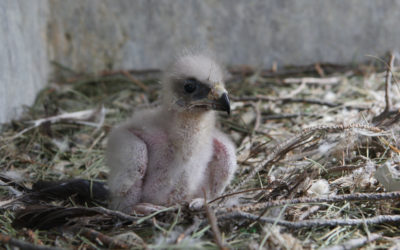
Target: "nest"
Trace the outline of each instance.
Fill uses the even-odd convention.
[[[1,243],[21,247],[47,245],[56,247],[79,248],[196,248],[212,247],[295,249],[322,247],[343,248],[348,246],[357,247],[367,244],[377,247],[394,247],[398,244],[400,184],[397,176],[400,159],[399,122],[400,96],[398,86],[390,84],[399,74],[391,59],[388,67],[374,64],[351,66],[324,64],[268,70],[255,70],[245,66],[231,67],[227,85],[233,102],[231,117],[221,114],[219,123],[222,130],[231,135],[237,146],[238,170],[234,180],[223,195],[205,205],[204,211],[192,212],[183,205],[177,205],[145,217],[125,214],[107,209],[99,202],[85,203],[73,196],[62,199],[43,199],[29,194],[33,184],[43,180],[58,181],[75,178],[104,182],[108,172],[104,160],[104,149],[110,128],[129,117],[137,109],[157,105],[157,91],[160,72],[156,70],[134,71],[110,71],[89,75],[59,68],[59,76],[40,93],[33,107],[27,107],[23,117],[2,127],[0,150],[1,179]]]

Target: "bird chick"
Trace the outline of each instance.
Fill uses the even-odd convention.
[[[156,108],[137,111],[129,121],[114,129],[110,134],[107,150],[107,164],[110,169],[108,181],[110,192],[111,208],[126,212],[146,213],[159,206],[168,206],[178,203],[192,202],[204,197],[203,190],[205,190],[208,198],[213,198],[221,194],[232,178],[237,166],[234,145],[229,138],[215,127],[215,110],[230,112],[230,105],[227,92],[224,85],[222,68],[211,58],[202,54],[187,54],[178,58],[164,77],[162,81],[161,105]]]

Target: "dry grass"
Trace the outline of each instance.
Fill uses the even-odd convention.
[[[214,248],[226,246],[239,249],[249,247],[253,249],[268,248],[295,249],[324,247],[365,246],[376,248],[399,247],[399,197],[396,192],[391,196],[378,196],[392,186],[383,186],[376,180],[376,174],[383,166],[392,167],[399,164],[400,144],[397,111],[373,121],[385,108],[385,67],[381,65],[360,65],[348,67],[322,64],[305,67],[284,68],[275,72],[264,70],[255,71],[247,67],[230,68],[231,76],[227,84],[234,101],[231,118],[221,114],[221,128],[232,136],[236,144],[239,167],[235,180],[222,198],[207,205],[208,212],[191,213],[183,206],[178,206],[148,217],[129,216],[95,208],[80,210],[65,223],[47,230],[16,229],[11,225],[16,210],[33,205],[17,201],[17,197],[27,191],[13,183],[0,189],[2,215],[0,219],[0,234],[11,236],[14,241],[0,239],[13,245],[25,243],[66,248]],[[34,105],[26,109],[23,119],[3,126],[0,141],[0,164],[3,183],[12,180],[28,188],[37,180],[60,180],[78,177],[105,182],[108,170],[104,163],[104,149],[110,128],[128,117],[136,109],[156,104],[159,72],[104,72],[94,77],[67,71],[40,93]],[[41,202],[42,207],[52,205],[56,213],[64,214],[66,208],[72,209],[78,206],[72,198],[65,201]],[[42,122],[37,128],[30,122],[43,118],[90,109],[87,117],[66,117]],[[395,83],[392,88],[393,111],[400,108],[399,86]],[[400,72],[393,68],[393,79],[398,78]],[[391,215],[390,219],[380,220],[382,215]],[[41,210],[44,219],[50,212]],[[218,225],[208,226],[216,218]],[[357,193],[369,193],[360,198]]]

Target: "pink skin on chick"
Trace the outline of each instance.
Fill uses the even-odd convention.
[[[207,197],[211,199],[220,195],[231,180],[236,169],[236,158],[234,145],[227,136],[215,127],[215,109],[230,112],[229,100],[224,86],[222,70],[218,64],[209,57],[201,54],[189,54],[181,57],[174,63],[162,82],[162,104],[157,108],[142,110],[135,113],[131,120],[114,129],[110,135],[107,150],[107,165],[111,168],[108,181],[110,190],[111,208],[130,213],[134,212],[147,214],[170,205],[189,202],[192,209],[198,209],[202,207],[204,195],[202,189],[206,190]]]

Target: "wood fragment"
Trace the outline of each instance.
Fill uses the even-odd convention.
[[[144,91],[146,92],[148,91],[148,87],[142,82],[135,78],[127,71],[122,71],[122,74],[132,82],[134,83]]]
[[[350,226],[371,225],[387,223],[400,223],[400,215],[381,215],[369,218],[359,219],[342,219],[320,220],[317,219],[313,220],[295,221],[295,222],[284,220],[280,220],[276,218],[268,217],[260,217],[256,215],[249,213],[238,211],[233,212],[225,214],[217,217],[221,221],[228,220],[230,221],[234,219],[245,219],[254,221],[258,220],[258,221],[263,223],[274,224],[286,227],[291,229],[295,229],[317,227],[325,227],[346,226]]]
[[[294,98],[276,98],[278,97],[259,95],[255,95],[257,96],[242,96],[238,97],[234,96],[229,97],[234,101],[270,101],[274,102],[291,103],[300,103],[313,104],[331,107],[336,107],[341,105],[343,104],[339,104],[320,100],[314,99]]]
[[[221,233],[218,227],[217,219],[214,212],[209,206],[207,202],[207,197],[205,189],[203,189],[204,197],[204,208],[209,222],[212,230],[213,231],[214,239],[217,245],[220,250],[227,250],[228,248],[224,246],[223,239],[222,241]]]
[[[392,69],[394,65],[395,57],[396,56],[392,53],[391,53],[387,71],[386,73],[385,86],[385,99],[386,105],[384,113],[385,112],[389,112],[392,108],[391,91],[392,73]]]
[[[333,85],[338,84],[341,80],[341,78],[339,77],[332,77],[322,78],[308,77],[304,77],[302,78],[287,78],[283,80],[283,83],[288,84],[297,84],[299,83],[312,84],[329,85]]]
[[[41,246],[29,243],[25,241],[13,238],[7,235],[0,233],[0,243],[3,245],[7,245],[19,248],[20,249],[42,250],[59,250],[60,248],[55,247]]]
[[[110,237],[104,234],[93,229],[91,229],[83,227],[75,227],[74,226],[73,231],[87,238],[98,245],[100,240],[101,244],[102,247],[106,247],[110,249],[129,249],[133,247],[126,243]]]
[[[98,127],[103,125],[104,121],[104,117],[107,111],[104,107],[99,108],[79,111],[75,112],[65,113],[58,115],[45,118],[38,119],[33,121],[28,122],[34,125],[24,129],[10,138],[12,140],[21,136],[25,133],[45,123],[52,123],[50,124],[57,123],[63,121],[81,124],[89,126]],[[101,115],[99,123],[85,122],[92,119],[99,115]]]
[[[347,241],[342,244],[337,245],[324,248],[326,249],[324,250],[349,250],[359,248],[364,245],[371,242],[375,241],[383,237],[382,236],[381,234],[376,234],[374,233],[362,238],[352,239]]]
[[[281,102],[282,104],[293,103],[300,103],[309,104],[320,105],[330,107],[338,107],[342,106],[347,109],[366,110],[367,108],[368,107],[357,106],[345,105],[342,103],[335,103],[316,99],[298,98],[281,98],[270,96],[261,95],[257,95],[255,96],[231,96],[230,99],[234,101],[262,101]]]
[[[305,197],[290,199],[269,201],[269,202],[258,203],[254,204],[237,206],[229,208],[218,208],[216,211],[217,214],[235,211],[241,211],[248,212],[266,209],[271,207],[287,205],[292,204],[290,205],[305,203],[321,203],[328,202],[355,201],[367,201],[390,200],[400,200],[400,192],[388,192],[386,193],[359,193],[339,195],[332,195],[316,197]]]

